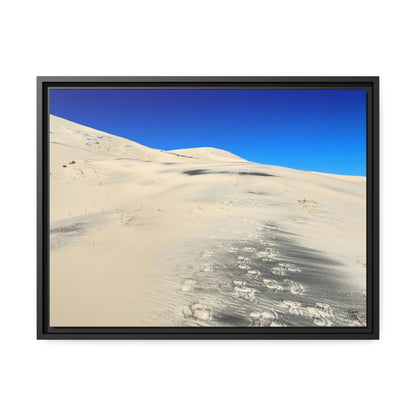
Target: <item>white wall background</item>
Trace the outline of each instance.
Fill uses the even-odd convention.
[[[415,25],[411,1],[262,1],[123,1],[38,1],[3,2],[0,20],[1,93],[0,106],[1,132],[0,155],[2,203],[0,207],[2,222],[1,300],[0,410],[3,415],[98,415],[167,414],[172,415],[252,414],[331,415],[410,414],[414,409],[415,344],[413,306],[415,287],[414,257],[415,207],[414,203],[415,115]],[[381,79],[381,217],[381,254],[382,304],[380,341],[109,341],[35,341],[35,75],[379,75]]]

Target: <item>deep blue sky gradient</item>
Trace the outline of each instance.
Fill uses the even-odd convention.
[[[132,140],[153,148],[168,150],[195,147],[214,147],[227,150],[250,161],[312,171],[365,176],[366,172],[366,90],[312,90],[288,89],[284,90],[234,89],[199,90],[191,89],[152,90],[134,89],[52,89],[50,93],[50,113],[68,120]]]

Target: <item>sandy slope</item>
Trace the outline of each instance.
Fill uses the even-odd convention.
[[[226,162],[235,161],[247,161],[227,151],[221,149],[206,147],[199,147],[201,148],[179,149],[170,151],[169,153],[200,159],[202,161],[211,161],[218,162],[222,161]]]
[[[210,148],[183,149],[167,152],[149,148],[137,143],[50,116],[51,250],[51,326],[210,325],[289,325],[304,326],[327,325],[365,325],[365,178],[307,172],[249,162],[223,150]]]

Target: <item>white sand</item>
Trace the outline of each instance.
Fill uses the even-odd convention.
[[[50,143],[51,297],[51,326],[129,326],[162,325],[215,322],[216,306],[214,300],[208,305],[189,307],[191,315],[187,317],[181,301],[206,302],[203,291],[192,293],[193,298],[182,298],[180,292],[190,292],[200,283],[193,283],[192,266],[214,276],[217,262],[204,258],[204,248],[209,240],[216,247],[226,239],[258,241],[264,222],[273,222],[283,232],[288,233],[305,247],[321,252],[339,264],[335,269],[342,287],[365,293],[365,202],[366,178],[314,173],[248,162],[226,151],[211,148],[183,149],[169,152],[148,148],[137,143],[51,116],[50,121]],[[301,302],[295,313],[307,315],[318,325],[328,321],[330,315],[317,307],[311,313],[305,298],[299,298]],[[303,296],[291,282],[282,283],[282,296]],[[236,296],[251,296],[245,283],[232,293]],[[189,274],[184,281],[179,272],[186,262],[189,266]],[[234,273],[247,274],[243,259]],[[285,316],[282,308],[275,307],[273,314]],[[256,301],[243,299],[252,309]],[[252,316],[270,316],[265,311]],[[269,324],[277,322],[269,318],[263,321]],[[268,285],[275,288],[279,286],[266,280]],[[307,294],[309,284],[302,282]],[[247,317],[247,325],[254,320]]]

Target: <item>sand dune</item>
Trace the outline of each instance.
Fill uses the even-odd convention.
[[[200,148],[165,151],[154,149],[50,115],[50,156],[51,326],[142,326],[146,325],[251,326],[343,326],[365,325],[366,260],[365,255],[365,178],[323,174],[249,162],[221,149]]]
[[[227,162],[238,161],[245,161],[245,160],[227,151],[220,149],[209,147],[199,147],[201,148],[180,149],[169,151],[170,154],[180,155],[203,160],[208,161],[223,161]]]

